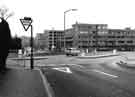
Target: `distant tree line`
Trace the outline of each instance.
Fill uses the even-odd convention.
[[[22,42],[21,38],[17,37],[13,37],[11,42],[10,49],[11,50],[17,50],[22,48]]]

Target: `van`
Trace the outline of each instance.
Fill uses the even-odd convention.
[[[75,48],[68,48],[65,50],[65,54],[68,56],[70,55],[73,56],[78,56],[80,54],[80,50],[79,50]]]

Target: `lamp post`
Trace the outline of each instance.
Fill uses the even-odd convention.
[[[66,13],[70,12],[71,11],[77,11],[77,9],[71,9],[64,11],[64,51],[66,47],[66,30],[65,32],[66,26]]]

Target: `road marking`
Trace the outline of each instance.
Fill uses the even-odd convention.
[[[74,65],[77,66],[81,68],[86,68],[86,67],[78,64]]]
[[[35,66],[48,66],[52,67],[57,66],[74,66],[79,64],[40,64],[40,63]]]
[[[91,71],[97,72],[101,74],[102,74],[115,78],[119,77],[118,76],[107,73],[106,73],[95,69]]]
[[[53,91],[50,85],[47,80],[47,79],[40,69],[35,69],[38,70],[40,74],[43,81],[43,84],[46,90],[45,92],[47,92],[48,97],[55,97],[53,95]]]
[[[72,72],[69,67],[61,67],[57,68],[51,68],[62,72],[68,73],[72,73]]]
[[[65,66],[67,64],[39,64],[41,63],[37,64],[37,66],[42,66],[40,67],[44,66],[48,66],[52,67],[57,66]]]

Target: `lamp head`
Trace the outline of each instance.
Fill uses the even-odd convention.
[[[79,9],[70,9],[73,11],[77,11]]]

